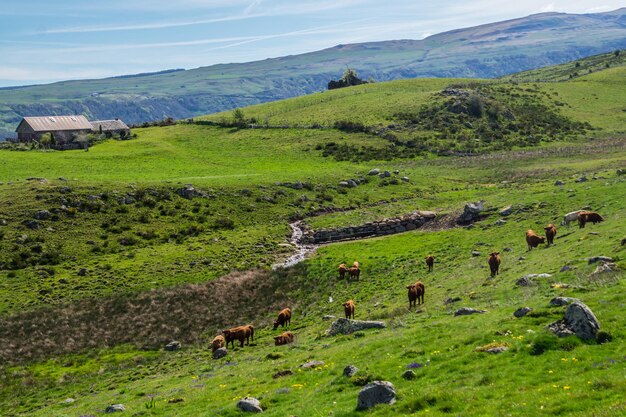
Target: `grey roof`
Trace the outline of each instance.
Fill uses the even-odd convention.
[[[118,119],[113,120],[106,120],[94,121],[90,122],[93,130],[95,131],[99,131],[101,126],[103,131],[127,130],[130,128],[122,121]]]
[[[32,117],[24,117],[20,125],[25,122],[28,123],[35,132],[63,131],[84,130],[91,130],[92,127],[89,121],[83,115],[71,115],[67,116],[54,116]]]

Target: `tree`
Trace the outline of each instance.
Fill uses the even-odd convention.
[[[614,53],[615,57],[619,57],[621,51],[619,50],[615,50]]]
[[[246,125],[246,121],[244,113],[240,108],[236,108],[233,112],[233,116],[234,124],[239,127],[243,127]]]
[[[339,80],[333,80],[329,81],[328,86],[328,90],[358,85],[365,84],[369,82],[358,78],[357,72],[354,69],[347,67],[342,76]]]

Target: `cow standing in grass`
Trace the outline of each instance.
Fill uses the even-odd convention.
[[[594,224],[604,221],[603,217],[599,214],[595,212],[594,212],[585,211],[578,214],[578,218],[579,228],[584,228],[586,223],[590,222]]]
[[[421,281],[417,281],[417,282],[406,287],[408,290],[409,308],[410,310],[412,306],[416,308],[416,304],[424,304],[425,286]]]
[[[557,230],[554,224],[548,224],[544,229],[546,234],[547,244],[551,246],[554,242],[554,238],[557,234]]]
[[[224,336],[220,335],[218,335],[211,341],[212,352],[214,352],[218,349],[225,347],[225,340]]]
[[[352,266],[348,270],[349,281],[350,281],[354,278],[355,280],[359,280],[360,274],[359,262],[355,261]]]
[[[290,322],[292,314],[291,310],[288,308],[284,308],[286,309],[281,310],[278,315],[277,320],[274,321],[273,325],[273,329],[275,330],[280,326],[285,327],[286,325],[290,325]]]
[[[254,327],[251,325],[247,325],[243,326],[239,326],[234,328],[223,330],[223,334],[226,342],[226,348],[231,343],[234,350],[234,343],[237,339],[240,343],[240,347],[244,348],[244,340],[248,346],[250,344],[250,340],[254,341]]]
[[[293,343],[295,336],[292,332],[286,331],[288,332],[284,332],[279,336],[274,337],[275,342],[275,346],[285,345],[288,344]]]
[[[488,259],[488,263],[490,268],[491,273],[491,277],[496,277],[494,276],[499,275],[499,267],[501,262],[501,258],[500,257],[499,252],[492,252],[489,257]]]
[[[434,262],[435,258],[433,255],[428,255],[425,259],[426,264],[428,268],[428,271],[431,272],[433,271]]]
[[[532,250],[533,247],[537,247],[540,243],[541,244],[545,243],[545,237],[543,237],[539,236],[536,232],[531,229],[529,229],[526,233],[526,240],[528,247],[528,251]]]
[[[340,279],[344,279],[346,274],[348,271],[348,269],[344,263],[343,263],[338,266],[339,277]]]
[[[345,316],[346,319],[350,319],[350,318],[354,319],[355,308],[355,304],[353,300],[349,300],[343,304]]]

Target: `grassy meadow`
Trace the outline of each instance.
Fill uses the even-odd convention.
[[[193,124],[138,129],[135,140],[102,142],[88,151],[0,151],[0,408],[6,416],[103,416],[108,405],[122,403],[131,416],[239,416],[236,400],[254,395],[269,416],[486,416],[610,416],[626,414],[626,332],[623,319],[626,222],[626,133],[624,129],[624,67],[614,67],[562,82],[521,83],[499,80],[416,79],[366,85],[241,109],[246,118],[263,127],[243,128]],[[444,221],[432,227],[400,234],[321,246],[305,261],[291,268],[272,270],[271,266],[292,254],[289,223],[300,218],[313,230],[358,225],[419,210],[435,210]],[[583,341],[574,336],[558,339],[543,328],[563,316],[564,308],[548,304],[555,295],[579,298],[593,310],[606,333],[602,341]],[[436,110],[438,117],[448,108],[440,93],[448,87],[482,97],[487,111],[467,126],[465,115],[440,119],[452,125],[428,133],[401,115]],[[524,142],[497,150],[496,144],[527,137],[507,121],[507,111],[527,99],[561,117],[564,124],[532,145]],[[342,301],[356,300],[356,319],[385,320],[387,328],[328,337],[326,315],[342,317]],[[253,322],[257,330],[250,346],[232,348],[224,359],[212,360],[208,342],[223,328]],[[448,143],[459,151],[466,149],[463,137],[490,123],[504,126],[511,131],[467,156],[444,156],[429,143]],[[390,380],[397,390],[397,403],[356,412],[358,390],[372,380]],[[297,338],[293,345],[274,347],[271,323],[279,309],[289,306],[295,311],[291,327]],[[602,214],[604,222],[584,228],[560,226],[563,214],[586,207]],[[529,227],[541,233],[548,222],[558,225],[556,244],[528,251],[523,235]],[[486,217],[469,228],[454,224],[465,203],[484,200]],[[419,279],[426,284],[426,303],[408,310],[406,286]],[[350,283],[337,279],[337,264],[361,262],[361,281]],[[588,257],[611,256],[620,271],[598,275]],[[501,274],[491,279],[486,259],[492,250],[502,253]],[[527,288],[515,284],[523,275],[550,273]],[[459,307],[483,308],[484,314],[454,317]],[[203,121],[231,122],[232,112],[206,116]],[[427,273],[423,260],[429,252],[437,256],[433,273]],[[179,194],[190,183],[202,194],[189,199]],[[171,340],[181,340],[183,349],[170,353],[162,347]],[[360,369],[353,378],[342,376],[343,367],[352,364]],[[335,127],[342,120],[356,123],[358,132]],[[307,371],[299,366],[312,359],[325,364]],[[512,312],[525,305],[534,311],[517,319]],[[587,127],[566,133],[566,123],[587,123]],[[509,348],[498,355],[480,349],[495,345]],[[387,178],[367,175],[374,168],[392,172]],[[357,187],[340,186],[339,181],[359,179]],[[403,379],[405,370],[414,370],[416,379]],[[511,214],[503,217],[498,211],[511,205]]]

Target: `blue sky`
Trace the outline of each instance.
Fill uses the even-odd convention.
[[[0,11],[0,86],[21,85],[71,79],[95,78],[176,68],[192,68],[220,63],[243,62],[318,50],[339,44],[394,39],[420,39],[439,32],[550,11],[585,13],[608,11],[626,6],[626,1],[601,0],[589,1],[541,1],[537,0],[513,1],[475,0],[471,2],[451,0],[210,0],[2,0]]]

